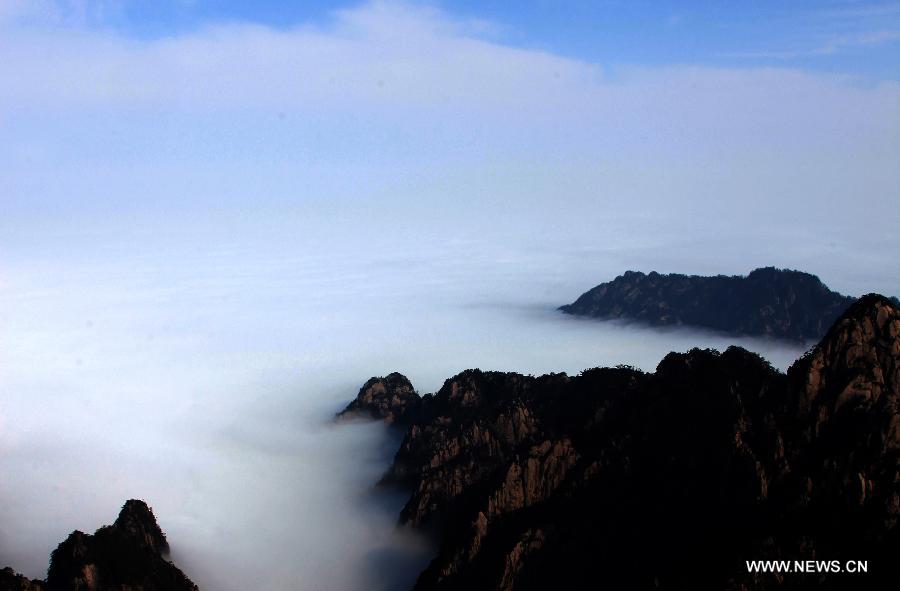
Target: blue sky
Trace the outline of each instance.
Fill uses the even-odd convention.
[[[452,17],[481,23],[484,34],[510,45],[538,49],[611,66],[618,64],[696,64],[745,67],[761,66],[793,67],[893,79],[900,77],[900,2],[863,0],[776,1],[764,0],[749,2],[667,0],[651,1],[558,1],[539,0],[505,1],[436,1],[410,3],[434,7]],[[279,28],[307,25],[328,26],[337,11],[360,6],[360,2],[306,2],[215,0],[160,0],[154,3],[132,0],[51,0],[59,21],[115,30],[127,36],[146,39],[182,34],[210,25],[232,22],[256,23]],[[31,0],[40,5],[48,0]],[[24,0],[8,0],[14,5]]]
[[[258,245],[274,234],[291,238],[299,225],[320,246],[355,249],[373,222],[398,229],[377,235],[380,242],[429,241],[453,226],[453,240],[483,241],[485,250],[512,243],[524,249],[635,247],[654,254],[632,264],[661,271],[740,272],[765,264],[829,272],[845,290],[900,291],[900,276],[883,271],[894,264],[900,218],[900,82],[897,77],[900,3],[727,3],[371,2],[348,4],[257,2],[131,2],[127,0],[5,0],[0,6],[0,253],[28,259],[170,248],[162,237],[207,235],[209,240]],[[847,215],[849,208],[878,215]]]

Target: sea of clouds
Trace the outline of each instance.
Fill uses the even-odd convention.
[[[185,243],[164,256],[109,255],[12,270],[0,291],[3,323],[0,418],[0,465],[4,474],[0,507],[0,560],[36,577],[44,574],[49,553],[72,529],[90,531],[113,520],[123,500],[134,497],[148,500],[170,539],[175,561],[205,589],[307,589],[406,588],[429,555],[427,543],[394,527],[403,498],[372,489],[396,449],[397,438],[378,423],[333,424],[331,420],[368,377],[401,370],[421,392],[436,391],[445,379],[469,367],[537,373],[625,363],[651,370],[668,351],[743,344],[784,369],[805,347],[680,330],[657,331],[637,326],[572,318],[553,310],[596,281],[611,278],[623,266],[618,253],[592,259],[593,279],[577,281],[571,252],[532,254],[483,245],[435,242],[416,253],[360,247],[347,252],[245,251]]]

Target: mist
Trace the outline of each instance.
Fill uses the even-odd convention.
[[[436,391],[447,377],[471,367],[537,374],[624,363],[652,371],[667,351],[742,344],[784,369],[805,346],[680,330],[658,331],[638,326],[571,318],[554,310],[584,289],[625,269],[621,248],[584,266],[564,250],[536,254],[495,244],[422,241],[419,251],[345,234],[345,249],[312,250],[293,243],[298,232],[270,234],[267,243],[215,244],[183,236],[154,251],[99,244],[58,261],[8,266],[0,296],[3,324],[0,462],[4,475],[1,514],[0,560],[34,577],[44,576],[50,551],[74,529],[89,531],[112,521],[125,498],[146,499],[172,543],[174,561],[204,589],[280,589],[298,587],[331,590],[408,588],[431,554],[427,542],[395,526],[403,498],[373,488],[397,448],[397,436],[378,423],[333,424],[332,419],[370,376],[399,371],[407,375],[421,393]]]

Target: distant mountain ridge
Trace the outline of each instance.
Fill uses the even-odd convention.
[[[399,522],[440,532],[440,550],[414,586],[417,591],[534,591],[548,589],[718,589],[728,591],[791,589],[900,589],[900,390],[900,305],[874,293],[854,302],[817,345],[782,374],[759,356],[736,346],[722,352],[698,349],[666,355],[653,374],[627,367],[589,369],[574,377],[559,373],[540,376],[467,370],[447,380],[437,393],[419,396],[400,374],[369,380],[345,412],[370,414],[407,430],[383,483],[400,484],[410,492]],[[867,574],[829,573],[781,574],[750,572],[746,563],[753,560],[867,561]]]
[[[831,291],[817,276],[799,271],[766,267],[754,270],[748,276],[706,276],[648,273],[629,271],[609,282],[600,284],[584,293],[575,302],[558,308],[565,313],[604,319],[628,319],[654,326],[693,326],[735,335],[764,336],[795,340],[815,340],[821,338],[829,327],[856,299]]]

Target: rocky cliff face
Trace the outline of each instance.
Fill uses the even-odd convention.
[[[197,587],[181,571],[165,558],[169,548],[165,536],[159,527],[151,510],[142,500],[130,500],[125,503],[114,525],[101,527],[92,535],[76,530],[52,552],[47,581],[30,581],[8,569],[0,572],[0,591],[196,591]]]
[[[867,296],[849,308],[815,349],[782,375],[757,355],[733,346],[723,353],[699,350],[669,354],[651,375],[626,367],[587,370],[575,378],[560,374],[537,377],[471,370],[450,378],[436,394],[422,397],[417,419],[410,424],[386,480],[407,485],[412,490],[399,521],[441,532],[441,550],[417,582],[416,589],[489,589],[518,590],[561,588],[653,589],[900,588],[898,521],[900,487],[898,474],[900,307],[881,296]],[[867,575],[781,575],[748,573],[745,560],[869,560]]]
[[[372,377],[361,388],[356,398],[342,411],[337,415],[338,419],[359,416],[383,420],[389,424],[406,425],[417,419],[421,404],[421,400],[408,379],[401,374],[394,372],[385,377]]]
[[[581,295],[575,302],[560,308],[563,312],[606,319],[615,318],[631,319],[652,325],[681,325],[701,327],[738,335],[763,335],[798,340],[819,339],[837,317],[853,303],[853,299],[829,290],[816,276],[797,271],[769,268],[754,269],[747,277],[735,276],[704,277],[675,274],[664,275],[653,272],[648,274],[630,271]]]

